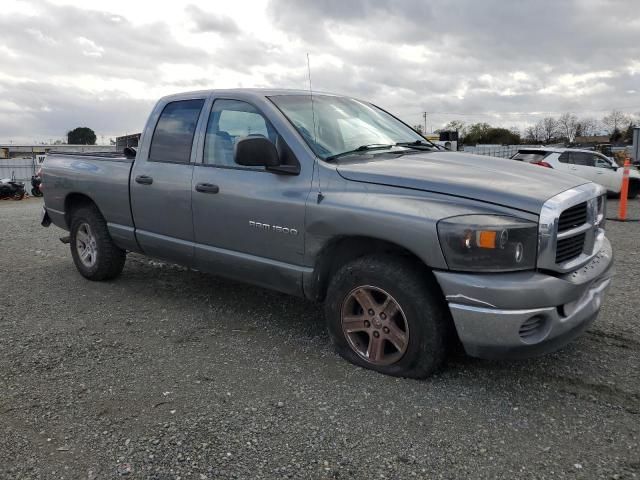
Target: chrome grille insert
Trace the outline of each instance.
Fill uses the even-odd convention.
[[[604,231],[598,226],[599,216],[599,210],[598,206],[599,198],[606,193],[605,188],[593,183],[587,183],[558,194],[545,202],[540,213],[539,234],[538,267],[542,269],[552,270],[562,273],[570,272],[579,268],[590,260],[599,250],[604,239]]]
[[[588,204],[586,201],[569,208],[560,214],[558,225],[558,232],[566,231],[584,224],[587,222]]]
[[[575,258],[583,253],[586,234],[581,232],[580,234],[570,237],[557,240],[556,257],[556,263],[562,263]]]

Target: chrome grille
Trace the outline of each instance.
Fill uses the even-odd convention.
[[[547,200],[544,204],[540,213],[539,230],[538,268],[565,273],[573,271],[585,264],[598,252],[604,240],[604,232],[600,226],[604,216],[601,202],[606,191],[603,187],[592,183],[587,183],[563,192]]]
[[[581,255],[584,249],[586,234],[583,232],[572,234],[571,230],[576,229],[586,224],[588,220],[588,202],[582,202],[563,211],[560,215],[558,221],[558,233],[568,232],[568,236],[559,235],[556,247],[556,254],[555,261],[559,264],[569,261]]]
[[[579,256],[583,252],[586,235],[584,232],[571,237],[560,239],[558,240],[556,250],[556,263],[563,263]]]
[[[560,214],[558,225],[558,232],[566,231],[584,224],[587,222],[587,217],[588,207],[587,202],[583,202],[579,204],[569,208]]]

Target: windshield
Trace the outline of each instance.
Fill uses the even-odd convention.
[[[399,143],[425,142],[425,139],[406,125],[380,109],[370,104],[350,98],[327,95],[305,95],[283,95],[269,97],[295,127],[315,153],[323,159],[360,149],[364,150],[361,146],[376,145],[394,146]]]

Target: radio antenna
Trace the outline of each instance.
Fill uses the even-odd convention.
[[[313,140],[317,145],[317,130],[315,114],[313,94],[311,79],[310,58],[309,53],[307,54],[308,79],[311,107],[313,127]],[[317,153],[316,155],[314,163],[318,173],[318,190],[317,203],[320,203],[324,197],[321,191],[320,172],[320,166],[318,162]]]

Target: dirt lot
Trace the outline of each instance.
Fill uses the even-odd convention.
[[[90,283],[76,273],[67,247],[57,240],[63,231],[37,225],[41,201],[32,199],[21,202],[0,202],[0,478],[149,478],[153,479],[338,478],[640,478],[640,343],[638,273],[640,266],[640,223],[609,223],[610,236],[616,250],[618,274],[597,322],[583,337],[557,354],[522,362],[488,362],[457,355],[442,374],[423,382],[390,378],[354,367],[334,355],[317,304],[130,255],[122,277],[111,283]],[[640,218],[640,202],[635,201],[630,216]],[[609,202],[610,216],[617,208],[617,202]]]

